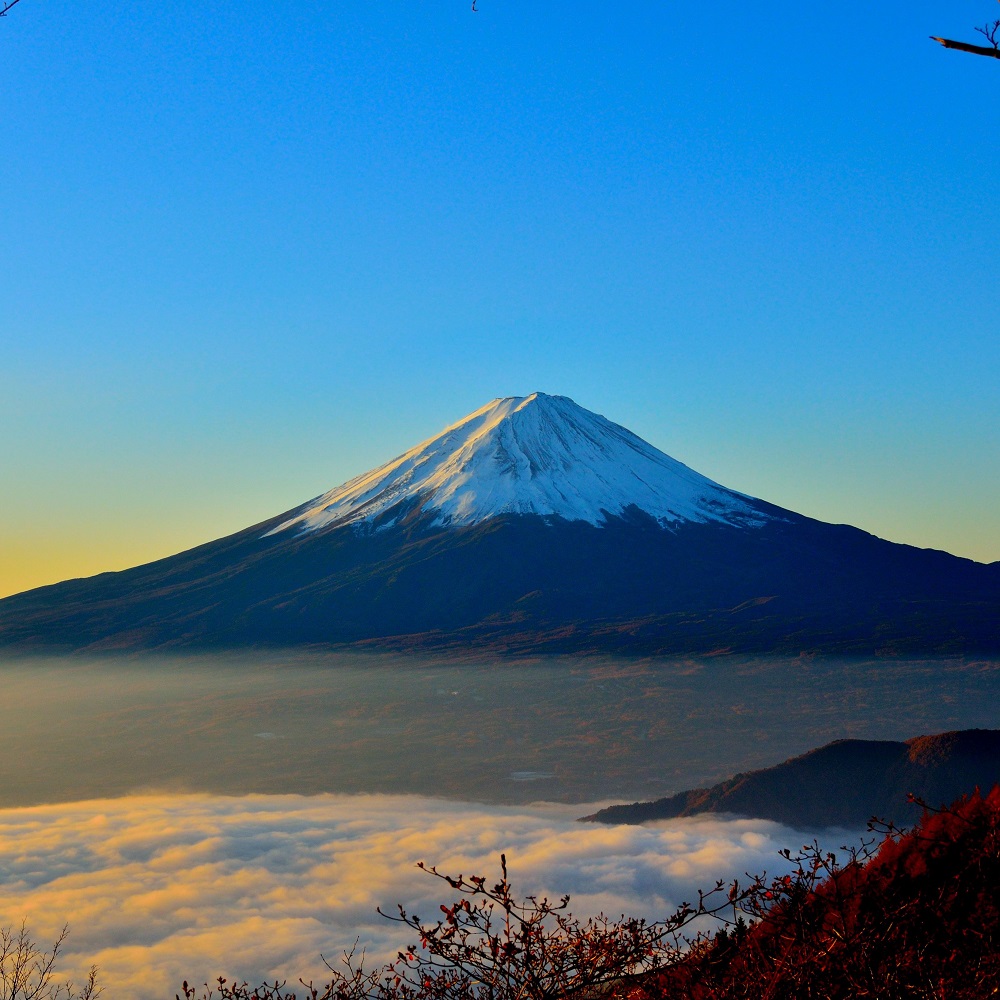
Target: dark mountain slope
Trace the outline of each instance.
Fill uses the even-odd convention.
[[[696,789],[652,802],[612,806],[584,819],[608,823],[633,823],[706,813],[727,813],[774,820],[794,827],[863,826],[873,815],[907,824],[917,817],[916,807],[906,802],[909,792],[933,806],[943,805],[975,787],[988,790],[1000,781],[1000,730],[966,730],[910,739],[904,742],[840,740],[767,769],[740,774],[708,789]]]
[[[101,649],[352,643],[365,640],[399,641],[411,648],[433,648],[456,643],[502,650],[677,652],[851,651],[864,653],[1000,651],[1000,570],[937,552],[895,545],[846,526],[834,526],[791,515],[752,531],[719,524],[685,524],[670,532],[640,513],[599,526],[529,515],[510,515],[459,528],[433,528],[418,510],[384,531],[342,526],[314,534],[261,537],[280,517],[224,539],[136,569],[53,585],[0,601],[0,645],[34,648]]]
[[[537,394],[494,401],[396,459],[274,519],[207,545],[134,569],[51,586],[0,601],[0,647],[88,650],[372,643],[407,649],[473,648],[504,652],[752,653],[817,651],[871,654],[1000,652],[1000,568],[884,541],[849,526],[824,524],[721,487],[616,424],[565,399]]]

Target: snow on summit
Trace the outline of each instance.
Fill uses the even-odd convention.
[[[305,505],[296,515],[268,533],[273,534],[294,528],[306,533],[333,525],[372,520],[390,513],[399,503],[436,513],[436,525],[470,525],[501,514],[534,514],[599,525],[635,506],[667,526],[685,521],[717,521],[750,526],[768,520],[747,497],[722,487],[650,445],[630,431],[564,397],[535,393],[524,397],[509,397],[495,400],[383,466],[355,478]]]

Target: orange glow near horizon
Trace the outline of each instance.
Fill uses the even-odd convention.
[[[25,536],[3,541],[3,562],[0,568],[0,598],[71,579],[84,578],[106,572],[123,570],[162,558],[191,547],[209,538],[190,539],[177,532],[151,539],[142,539],[131,533],[124,535],[105,530],[88,532],[84,538],[48,533],[43,536]]]
[[[123,570],[166,557],[237,531],[263,518],[247,510],[242,523],[233,523],[231,513],[228,524],[219,517],[199,524],[197,514],[205,512],[181,509],[179,518],[166,525],[161,518],[153,526],[135,516],[126,524],[113,512],[100,521],[65,523],[43,530],[26,527],[25,523],[0,525],[0,598],[62,581]],[[900,535],[893,513],[886,512],[881,523],[840,515],[829,509],[821,512],[802,503],[794,510],[835,523],[852,523],[882,537],[920,547],[937,548],[981,562],[1000,560],[996,539],[984,537],[978,527],[989,522],[991,513],[952,522],[933,509],[912,512],[907,538]],[[837,500],[825,504],[830,509]]]

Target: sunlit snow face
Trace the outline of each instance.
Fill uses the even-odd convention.
[[[761,820],[686,819],[645,827],[611,827],[574,822],[581,807],[495,808],[414,797],[325,795],[226,797],[198,796],[128,798],[0,811],[0,911],[11,924],[25,918],[38,940],[52,939],[66,920],[72,931],[60,971],[79,979],[95,961],[110,995],[122,1000],[174,995],[183,979],[202,982],[220,974],[250,979],[322,976],[321,954],[332,960],[357,937],[377,962],[410,940],[375,913],[377,905],[392,912],[396,901],[429,916],[448,898],[448,887],[413,867],[421,859],[454,873],[495,875],[500,852],[507,853],[516,890],[555,896],[571,893],[573,913],[661,917],[714,881],[781,866],[778,849],[804,843],[803,835]]]
[[[414,502],[435,513],[438,524],[474,524],[500,514],[537,514],[597,525],[635,506],[668,526],[683,521],[758,524],[768,519],[748,499],[705,478],[622,427],[564,397],[536,394],[498,399],[385,465],[352,480],[308,504],[305,510],[268,533],[273,534],[293,528],[307,532],[333,525],[383,517],[399,503]]]

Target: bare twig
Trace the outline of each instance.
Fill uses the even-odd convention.
[[[977,27],[975,30],[986,37],[990,42],[995,50],[1000,49],[1000,42],[997,38],[997,34],[1000,29],[1000,20],[996,20],[991,27],[987,22],[983,27]]]
[[[5,16],[10,9],[17,3],[21,0],[9,0],[9,2],[4,2],[2,8],[0,11],[0,16]]]
[[[81,990],[76,990],[71,982],[61,983],[55,980],[55,966],[69,930],[64,926],[50,950],[45,952],[31,937],[23,922],[16,933],[11,927],[0,928],[0,999],[5,1000],[97,1000],[103,989],[97,984],[97,967],[92,967],[87,981]]]

